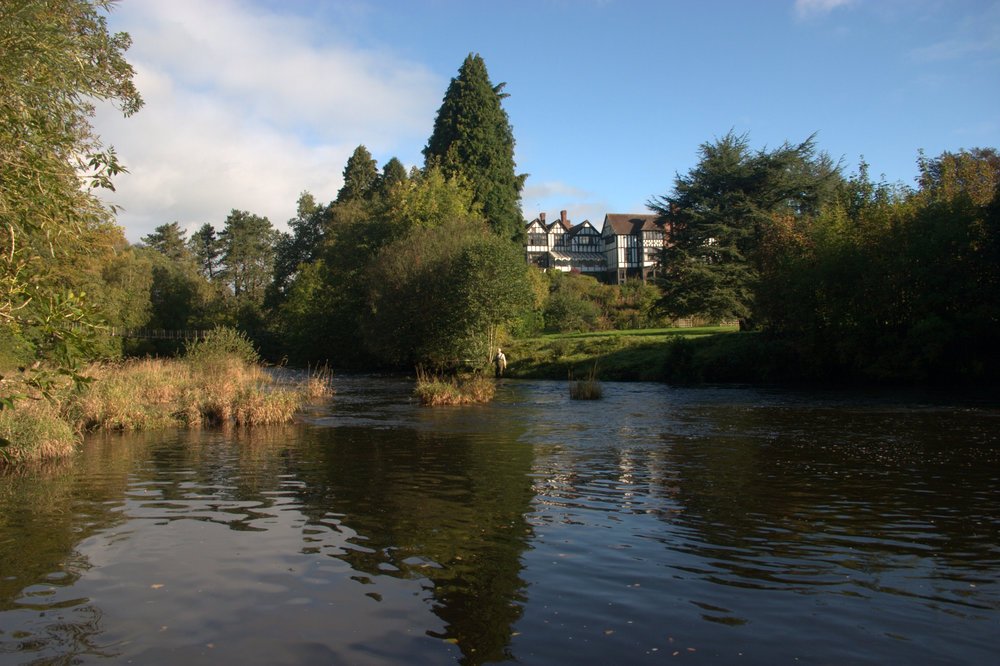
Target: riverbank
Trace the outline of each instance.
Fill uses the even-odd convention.
[[[863,356],[848,356],[838,349],[811,348],[807,341],[778,337],[762,332],[739,331],[734,327],[621,331],[564,335],[549,335],[509,342],[505,347],[508,359],[508,375],[515,378],[564,380],[568,377],[588,374],[596,366],[597,379],[608,381],[653,381],[681,385],[737,383],[798,386],[915,387],[961,387],[994,391],[998,388],[996,375],[980,371],[963,373],[962,369],[908,362],[904,355],[897,357],[873,352]]]
[[[14,407],[0,411],[0,464],[31,462],[66,456],[74,450],[84,432],[100,430],[135,431],[224,425],[253,426],[288,423],[306,400],[324,395],[330,388],[323,375],[312,375],[292,385],[277,385],[273,376],[261,366],[234,355],[226,354],[177,359],[141,359],[93,365],[83,371],[88,383],[78,389],[68,381],[43,396],[26,384],[17,391],[23,396]]]
[[[511,341],[504,347],[508,360],[507,376],[515,378],[565,380],[569,375],[580,376],[588,375],[596,365],[596,374],[600,379],[610,381],[663,381],[671,378],[680,379],[680,364],[685,362],[682,357],[687,356],[687,346],[699,342],[703,346],[723,345],[730,339],[736,339],[737,327],[698,327],[617,331],[571,334],[554,334]]]

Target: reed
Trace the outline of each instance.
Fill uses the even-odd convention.
[[[29,397],[19,401],[14,409],[0,409],[0,463],[14,463],[62,456],[72,451],[80,432],[98,430],[142,431],[174,427],[195,427],[231,424],[243,426],[273,425],[290,422],[306,400],[332,394],[329,371],[312,373],[309,378],[293,386],[278,386],[263,368],[236,354],[208,353],[202,352],[183,359],[145,359],[91,365],[84,373],[93,381],[77,392],[68,384],[50,402],[20,390]]]
[[[74,411],[75,422],[81,429],[146,430],[168,427],[195,427],[228,423],[248,425],[289,422],[310,389],[299,387],[286,388],[271,386],[273,380],[263,369],[234,356],[214,356],[209,358],[174,360],[147,359],[94,368],[90,375],[96,378],[90,389],[77,399]]]
[[[601,384],[597,378],[597,364],[595,363],[585,379],[574,381],[572,371],[570,371],[569,378],[569,384],[570,398],[576,400],[595,400],[603,398],[603,389]]]
[[[333,375],[332,370],[326,365],[315,368],[310,368],[308,378],[300,385],[300,390],[306,399],[314,400],[327,397],[334,395],[335,391],[332,383]]]
[[[461,376],[445,377],[430,373],[422,368],[417,368],[417,381],[414,393],[424,406],[439,406],[481,404],[488,403],[495,397],[496,387],[495,381],[479,373]]]

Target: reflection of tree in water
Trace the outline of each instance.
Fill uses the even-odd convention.
[[[894,576],[912,577],[918,567],[938,597],[964,605],[967,591],[955,575],[962,570],[973,576],[997,563],[1000,527],[995,519],[995,498],[1000,489],[1000,451],[989,415],[981,422],[961,410],[858,406],[746,405],[716,405],[698,415],[708,426],[696,437],[679,435],[666,437],[667,465],[679,470],[677,499],[686,508],[680,522],[694,537],[670,546],[695,555],[715,568],[709,574],[724,582],[744,586],[819,592],[824,581],[876,589],[894,585]]]
[[[521,559],[530,531],[524,519],[532,501],[531,475],[532,447],[518,444],[513,437],[485,443],[456,435],[443,435],[401,429],[383,430],[340,428],[313,432],[314,441],[303,447],[314,463],[301,469],[303,512],[312,515],[315,522],[325,524],[331,512],[359,536],[351,540],[357,547],[337,555],[362,575],[355,578],[364,583],[367,576],[386,575],[430,580],[435,612],[447,625],[444,634],[437,637],[457,643],[467,664],[511,658],[508,648],[512,627],[521,615],[524,582],[520,577]]]
[[[7,468],[0,475],[0,612],[7,613],[7,624],[0,633],[0,653],[11,651],[44,654],[49,650],[67,659],[76,654],[108,656],[94,644],[100,629],[101,612],[86,599],[64,599],[59,590],[71,588],[91,564],[75,550],[80,542],[126,520],[120,511],[129,471],[136,456],[142,456],[145,449],[140,440],[132,447],[121,447],[115,436],[90,439],[88,455],[75,460],[62,460],[20,468]],[[9,625],[15,618],[28,623],[19,629]]]
[[[79,544],[95,535],[108,532],[130,519],[125,509],[128,491],[137,484],[150,491],[148,499],[135,503],[141,509],[166,509],[190,498],[193,486],[224,488],[224,499],[252,500],[255,508],[265,507],[272,501],[261,493],[276,488],[287,469],[280,455],[292,430],[285,428],[261,428],[251,432],[194,431],[174,433],[95,434],[87,438],[84,452],[73,458],[25,467],[5,468],[0,475],[0,612],[7,613],[0,635],[0,653],[12,651],[43,657],[57,655],[59,660],[69,660],[74,655],[115,656],[98,647],[102,612],[86,598],[69,598],[71,588],[92,565],[78,550]],[[245,526],[260,513],[240,508],[227,517],[227,524],[235,530]],[[219,445],[236,438],[239,446]],[[178,476],[178,470],[192,471],[191,475]],[[15,620],[24,626],[10,626]]]

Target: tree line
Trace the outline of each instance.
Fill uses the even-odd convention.
[[[42,389],[54,371],[84,380],[75,370],[77,360],[172,352],[169,341],[124,340],[101,334],[106,327],[176,329],[238,328],[253,338],[268,359],[301,364],[326,362],[353,368],[432,366],[486,362],[504,336],[550,331],[655,326],[679,317],[740,320],[745,348],[726,352],[727,362],[779,368],[772,377],[884,380],[991,379],[999,368],[992,359],[1000,310],[998,231],[1000,158],[994,149],[975,149],[919,158],[920,178],[915,188],[872,180],[863,160],[854,174],[816,149],[814,138],[768,150],[753,150],[747,136],[731,133],[701,146],[697,166],[677,176],[669,193],[650,198],[649,206],[671,230],[655,284],[602,285],[580,275],[542,274],[524,262],[520,192],[526,176],[516,172],[513,131],[503,106],[504,86],[491,81],[482,57],[470,53],[446,89],[419,167],[408,169],[395,157],[380,167],[361,144],[343,167],[343,186],[330,203],[303,191],[287,231],[278,231],[267,218],[236,208],[217,226],[207,222],[189,235],[177,222],[163,224],[132,246],[96,193],[125,169],[90,127],[94,99],[114,101],[127,116],[143,106],[125,55],[129,36],[108,33],[103,12],[113,4],[106,0],[9,0],[0,6],[0,295],[0,368],[42,366],[28,378]],[[692,350],[679,345],[677,368]]]
[[[458,362],[486,364],[499,341],[533,303],[533,285],[523,258],[520,193],[525,176],[515,174],[513,131],[501,102],[503,85],[493,85],[481,57],[470,53],[447,89],[424,152],[425,165],[408,170],[394,157],[380,169],[363,144],[348,159],[336,200],[323,204],[304,191],[286,232],[276,230],[268,218],[235,208],[218,228],[209,222],[188,235],[178,222],[163,224],[131,246],[92,190],[79,190],[81,176],[110,188],[110,177],[121,170],[111,151],[100,152],[89,128],[90,106],[64,108],[61,99],[43,100],[38,122],[72,111],[78,134],[64,139],[57,132],[2,136],[5,155],[29,158],[34,148],[50,160],[21,175],[17,159],[3,164],[5,185],[14,178],[28,182],[16,202],[4,187],[3,308],[0,313],[0,365],[7,368],[41,359],[69,372],[77,359],[173,352],[170,341],[124,340],[101,334],[107,328],[205,329],[227,324],[248,333],[271,360],[304,363],[328,362],[349,367],[445,366]],[[3,19],[4,26],[18,17],[33,29],[34,43],[24,39],[24,59],[2,62],[5,87],[23,93],[23,104],[4,104],[4,130],[11,128],[37,88],[66,86],[58,93],[78,103],[80,92],[124,101],[129,112],[142,101],[131,86],[132,71],[123,57],[128,38],[108,35],[101,11],[109,3],[60,0],[70,17],[57,33],[45,30],[48,8],[30,2]],[[63,49],[69,59],[82,50],[100,67],[83,80],[46,79],[24,83],[19,76],[33,56]],[[53,161],[61,165],[61,198],[47,211],[30,181],[51,168]],[[66,154],[91,151],[88,164],[69,163]],[[52,65],[58,71],[72,66],[60,60]],[[83,211],[76,217],[61,216],[61,211]]]
[[[687,173],[676,177],[671,193],[651,199],[649,204],[670,227],[671,244],[662,251],[659,310],[675,317],[696,314],[739,319],[744,329],[758,332],[756,343],[745,350],[756,369],[742,374],[783,379],[893,381],[962,381],[995,382],[1000,298],[1000,155],[994,148],[962,150],[930,158],[919,154],[917,187],[872,180],[863,159],[854,173],[845,176],[843,166],[816,149],[814,138],[768,150],[752,150],[747,136],[731,133],[701,146],[699,163]]]

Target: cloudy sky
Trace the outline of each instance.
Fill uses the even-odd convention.
[[[106,142],[114,145],[130,171],[107,198],[125,209],[118,218],[133,242],[159,225],[176,221],[191,230],[208,221],[220,229],[232,208],[267,216],[283,229],[302,190],[325,202],[337,196],[346,159],[362,143],[381,165],[393,156],[417,166],[447,85],[469,52],[482,54],[494,83],[507,82],[505,105],[514,130],[518,171],[529,174],[521,203],[526,217],[567,209],[572,220],[600,223],[606,212],[643,212],[649,198],[670,192],[674,177],[696,165],[699,145],[732,131],[747,133],[754,148],[771,147],[817,134],[818,145],[853,171],[863,155],[873,175],[912,184],[919,149],[932,157],[946,150],[1000,145],[1000,2],[985,0],[328,0],[122,0],[109,18],[110,29],[128,31],[135,42],[128,55],[147,105],[128,120],[104,106],[94,122]]]

